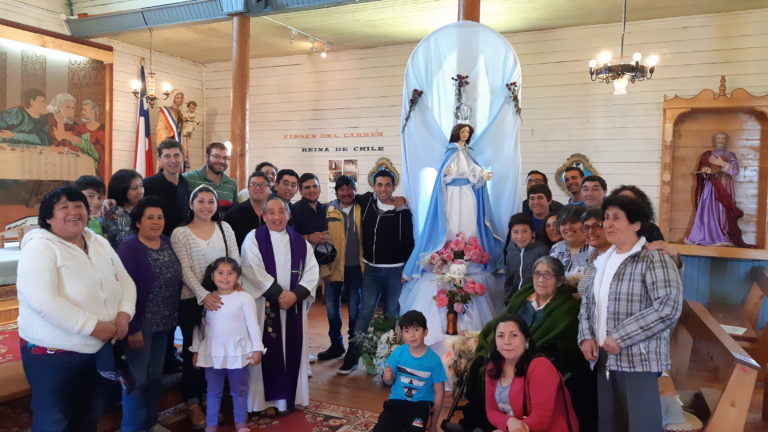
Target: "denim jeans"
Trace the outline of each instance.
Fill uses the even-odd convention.
[[[205,368],[205,374],[208,385],[207,396],[206,419],[207,426],[215,426],[218,424],[219,414],[223,392],[225,379],[228,379],[230,391],[232,397],[234,424],[247,423],[247,407],[249,376],[249,369],[247,366],[239,369],[223,369]]]
[[[96,354],[87,354],[72,352],[63,352],[35,354],[22,341],[21,350],[23,368],[32,392],[31,408],[32,412],[32,432],[63,432],[67,431],[78,432],[95,432],[101,412],[100,392],[103,381],[97,371],[96,362]]]
[[[193,298],[181,300],[179,304],[179,325],[181,329],[183,338],[182,351],[183,366],[181,388],[182,386],[182,398],[188,405],[201,404],[205,393],[205,380],[203,370],[195,367],[192,362],[193,354],[189,349],[192,343],[193,339],[194,328],[199,319],[202,310],[202,306],[198,305],[196,298]]]
[[[354,328],[354,334],[366,332],[376,310],[380,297],[384,294],[384,316],[389,319],[396,318],[399,314],[399,299],[402,287],[402,274],[404,266],[388,267],[378,267],[367,265],[363,279],[361,303],[357,319]],[[347,352],[346,358],[354,360],[360,357],[360,347],[350,343],[350,348]]]
[[[157,423],[161,391],[161,381],[168,339],[172,331],[172,329],[154,332],[143,332],[144,342],[144,348],[134,349],[126,346],[126,356],[129,367],[135,379],[135,388],[130,392],[123,391],[122,400],[123,412],[121,430],[125,432],[146,431]]]
[[[363,278],[360,266],[345,266],[344,275],[344,281],[330,282],[326,285],[325,295],[326,299],[326,307],[329,326],[329,330],[328,334],[332,346],[343,346],[341,306],[342,295],[344,291],[348,291],[349,333],[349,338],[353,337],[354,327],[359,312],[362,282]]]

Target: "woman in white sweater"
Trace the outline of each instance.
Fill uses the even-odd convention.
[[[208,310],[218,310],[223,302],[218,295],[207,290],[201,284],[207,266],[219,257],[225,256],[235,259],[239,264],[240,258],[234,232],[226,222],[221,222],[218,210],[218,201],[216,193],[210,186],[201,185],[192,192],[190,198],[190,217],[188,223],[174,230],[171,236],[171,245],[181,264],[183,284],[179,309],[179,322],[183,338],[182,396],[187,404],[190,419],[194,427],[201,429],[205,427],[205,415],[200,406],[200,401],[204,392],[204,378],[202,370],[195,368],[192,361],[193,353],[188,349],[192,343],[194,327],[200,316],[200,304]]]
[[[136,295],[134,283],[114,251],[106,240],[87,229],[89,211],[86,197],[74,187],[66,186],[50,191],[42,201],[39,211],[39,224],[42,229],[33,230],[23,240],[17,275],[19,310],[18,318],[23,367],[32,391],[33,430],[62,430],[95,431],[100,416],[98,358],[112,358],[110,342],[125,337],[134,310]]]

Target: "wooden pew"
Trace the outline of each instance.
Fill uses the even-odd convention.
[[[746,328],[745,334],[730,334],[763,368],[763,396],[762,419],[768,421],[768,372],[768,331],[756,329],[764,300],[768,295],[768,267],[756,266],[750,270],[750,278],[752,282],[752,287],[743,305],[727,305],[715,304],[711,306],[712,314],[720,323],[732,326]]]
[[[736,431],[743,430],[746,420],[755,384],[760,366],[746,351],[727,334],[702,304],[691,300],[685,300],[681,317],[672,335],[671,346],[672,367],[670,374],[675,387],[679,390],[684,403],[703,421],[707,432]]]
[[[744,342],[755,343],[761,340],[764,332],[757,330],[757,326],[764,298],[768,297],[768,269],[761,266],[754,266],[749,273],[752,284],[751,289],[742,305],[710,304],[710,310],[712,314],[719,323],[731,326],[744,328],[747,330],[742,334],[731,334],[735,340]]]

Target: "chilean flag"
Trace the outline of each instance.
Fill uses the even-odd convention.
[[[154,174],[153,159],[151,140],[150,121],[149,112],[145,101],[146,91],[146,81],[145,77],[144,66],[140,65],[141,79],[141,90],[138,108],[137,118],[134,169],[144,177]]]

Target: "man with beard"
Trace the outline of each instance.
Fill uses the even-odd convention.
[[[584,174],[582,170],[575,166],[569,166],[564,172],[564,179],[567,191],[572,195],[568,202],[569,205],[583,205],[581,194],[581,187]]]
[[[206,165],[197,170],[190,171],[183,174],[189,183],[189,188],[192,190],[203,184],[208,185],[216,191],[219,204],[219,209],[224,212],[230,208],[235,202],[237,194],[237,186],[235,181],[230,177],[225,174],[230,158],[227,148],[223,143],[217,142],[212,142],[206,148]]]
[[[48,113],[47,117],[50,143],[51,146],[70,146],[81,141],[73,133],[74,129],[75,99],[70,93],[60,93],[53,98],[47,108]]]
[[[81,123],[75,124],[73,130],[74,134],[80,138],[79,142],[73,144],[79,148],[81,152],[86,153],[94,159],[96,167],[97,176],[103,179],[106,178],[104,159],[105,143],[105,132],[104,125],[98,119],[100,110],[97,104],[91,100],[88,99],[82,102],[81,113]],[[90,144],[90,146],[81,146],[80,144]],[[87,150],[91,151],[90,155]]]
[[[24,91],[21,100],[22,105],[8,109],[0,114],[0,142],[5,143],[41,145],[49,146],[49,139],[47,118],[44,115],[46,111],[45,93],[41,90],[36,88],[31,88]]]

